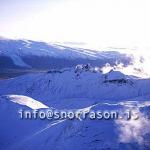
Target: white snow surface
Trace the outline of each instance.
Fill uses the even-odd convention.
[[[113,48],[97,49],[98,50],[79,48],[75,48],[58,44],[52,43],[46,43],[37,41],[27,40],[16,40],[4,39],[0,39],[0,56],[6,56],[10,57],[13,61],[15,65],[22,67],[26,67],[31,68],[33,67],[31,66],[25,62],[24,57],[30,57],[30,58],[34,56],[42,57],[47,57],[61,59],[65,59],[74,60],[78,59],[87,60],[87,59],[92,61],[99,60],[100,60],[102,64],[106,59],[110,61],[109,62],[103,69],[105,73],[109,71],[113,68],[115,67],[116,70],[128,75],[132,75],[141,77],[142,78],[149,78],[150,76],[150,70],[148,66],[150,65],[150,57],[148,53],[146,53],[145,49],[138,50]],[[121,60],[127,61],[127,65],[123,64]],[[54,64],[56,63],[55,61]]]
[[[117,68],[119,67],[113,68],[108,65],[109,70],[107,72],[102,71],[98,68],[94,69],[89,66],[80,66],[76,68],[68,68],[60,70],[51,70],[46,73],[28,74],[14,78],[4,80],[0,80],[0,150],[49,150],[98,150],[150,150],[150,129],[149,127],[150,121],[149,117],[150,113],[150,92],[149,88],[150,84],[150,79],[148,75],[146,78],[139,78],[139,75],[127,74]],[[81,112],[87,112],[101,110],[113,110],[123,113],[129,110],[136,111],[139,115],[139,119],[135,120],[134,119],[128,120],[124,119],[114,120],[94,120],[86,119],[84,120],[81,118],[73,120],[62,119],[54,120],[45,120],[37,119],[25,120],[19,118],[18,109],[29,110],[35,109],[42,110],[46,110],[49,108],[60,110],[75,110]],[[32,42],[26,41],[28,49],[29,51]],[[61,48],[58,46],[53,46],[60,49],[59,51],[65,51],[65,47]],[[34,50],[28,53],[29,55],[34,52]],[[91,56],[95,55],[94,53],[90,53]],[[44,54],[46,54],[47,50],[44,50]],[[70,56],[70,52],[69,52],[67,57]],[[42,50],[41,49],[43,55],[43,48]]]
[[[111,71],[108,73],[104,74],[98,71],[96,72],[92,70],[84,70],[76,72],[74,68],[69,69],[56,71],[51,71],[47,73],[30,74],[17,77],[13,79],[1,80],[0,83],[0,94],[3,95],[13,94],[20,95],[26,95],[35,99],[43,99],[43,97],[45,101],[55,101],[59,99],[72,98],[86,98],[106,100],[120,100],[129,98],[133,98],[141,96],[150,95],[149,87],[150,83],[150,78],[144,79],[133,76],[126,75],[120,72],[116,71]]]
[[[115,102],[108,101],[92,104],[91,99],[81,99],[59,100],[63,103],[54,103],[49,102],[49,107],[53,106],[53,108],[58,109],[72,109],[80,111],[87,111],[85,112],[100,110],[117,110],[123,113],[128,110],[134,110],[139,112],[140,116],[139,120],[130,119],[132,120],[126,120],[122,119],[116,120],[92,120],[88,119],[84,120],[79,119],[71,120],[42,120],[38,119],[34,120],[23,120],[19,118],[17,113],[19,109],[23,109],[27,110],[29,108],[22,105],[23,104],[19,105],[11,101],[7,101],[5,96],[0,97],[0,98],[0,117],[1,125],[0,123],[1,150],[29,150],[33,149],[40,150],[45,150],[49,149],[58,150],[70,150],[70,149],[74,150],[78,149],[81,150],[85,149],[89,150],[93,149],[106,150],[108,149],[113,150],[148,150],[150,147],[150,136],[149,121],[146,114],[150,110],[150,106],[149,97],[147,97],[147,101],[143,101],[142,98],[136,98],[132,101],[125,100],[121,101],[113,101]],[[72,108],[68,105],[71,104]],[[11,99],[10,96],[7,99]]]
[[[11,101],[18,104],[27,106],[32,109],[33,109],[48,108],[49,108],[49,107],[45,105],[38,101],[26,96],[20,95],[8,95],[6,96],[8,100],[9,98],[10,100]]]

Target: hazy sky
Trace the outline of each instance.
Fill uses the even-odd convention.
[[[105,46],[126,47],[132,47],[145,46],[150,47],[150,0],[0,0],[0,35],[5,37],[16,38],[24,38],[28,39],[48,41],[57,42],[64,42],[68,41],[75,42],[84,42],[93,45]]]

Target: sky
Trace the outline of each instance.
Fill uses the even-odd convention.
[[[48,42],[68,42],[84,45],[103,47],[122,47],[120,48],[130,47],[134,48],[139,47],[150,47],[150,0],[0,0],[0,36],[8,38],[16,38],[36,40],[40,40]]]

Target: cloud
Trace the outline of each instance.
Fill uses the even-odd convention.
[[[149,139],[148,139],[144,136],[149,135],[150,135],[149,121],[146,117],[145,114],[142,113],[138,110],[140,109],[133,110],[132,108],[132,112],[135,111],[137,115],[138,113],[139,118],[137,119],[133,118],[129,120],[127,120],[121,119],[116,121],[117,126],[119,133],[119,142],[124,143],[132,143],[134,142],[140,144],[138,145],[143,145],[144,143],[144,145],[148,144]],[[134,115],[135,117],[135,114]]]

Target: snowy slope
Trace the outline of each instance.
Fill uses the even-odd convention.
[[[44,107],[47,108],[47,106],[38,101],[35,100],[31,98],[25,96],[15,95],[3,95],[5,96],[0,96],[0,140],[0,149],[3,150],[8,148],[10,144],[11,146],[15,143],[24,138],[25,138],[26,135],[30,134],[35,131],[41,126],[46,123],[37,121],[35,120],[23,120],[19,117],[19,113],[18,112],[20,109],[25,110],[31,110],[32,108],[37,109]]]
[[[61,68],[65,67],[74,66],[80,63],[87,63],[89,62],[96,65],[100,66],[108,62],[113,65],[117,62],[121,62],[126,65],[130,63],[131,61],[131,56],[115,51],[111,51],[109,52],[92,50],[88,49],[74,48],[69,47],[50,43],[46,43],[42,42],[27,40],[16,40],[4,39],[0,39],[0,66],[2,69],[9,68],[14,68],[13,64],[17,67],[26,68],[44,68],[42,69],[49,68]],[[37,60],[37,58],[39,60],[37,65],[36,61]],[[3,65],[6,64],[7,62],[7,65]]]
[[[72,69],[60,70],[54,70],[47,73],[31,74],[25,75],[12,79],[4,80],[0,81],[0,94],[3,95],[9,94],[26,95],[32,97],[36,99],[43,99],[47,101],[54,101],[58,99],[81,98],[86,98],[106,100],[118,100],[137,97],[140,96],[150,95],[149,87],[150,83],[150,78],[144,79],[133,76],[129,76],[117,71],[111,71],[105,74],[99,71],[88,70],[76,71],[73,67]]]
[[[13,102],[18,104],[27,106],[32,109],[34,109],[47,108],[49,107],[33,99],[26,96],[18,95],[20,96],[16,95],[7,95],[5,98],[8,99]],[[2,97],[4,98],[4,96]]]
[[[30,72],[39,71],[43,70],[43,71],[51,69],[62,69],[68,67],[74,67],[79,64],[85,64],[89,63],[93,66],[102,67],[105,72],[109,71],[114,67],[119,71],[121,70],[124,74],[133,75],[141,77],[150,77],[150,72],[148,66],[149,66],[150,58],[149,54],[145,53],[145,55],[141,54],[138,50],[109,48],[95,50],[91,49],[75,48],[58,44],[41,42],[28,40],[15,40],[5,39],[1,38],[0,41],[0,77],[4,78],[9,77],[7,78],[16,76]]]
[[[65,46],[50,44],[39,42],[23,40],[12,40],[0,39],[0,65],[5,71],[7,64],[4,66],[5,62],[11,63],[10,58],[15,65],[22,67],[35,67],[31,61],[32,59],[36,64],[40,65],[41,60],[49,60],[54,69],[51,69],[47,72],[43,73],[29,74],[5,80],[0,80],[0,150],[49,150],[84,150],[82,149],[91,150],[150,150],[150,144],[149,114],[150,110],[150,92],[149,88],[150,84],[150,76],[140,65],[144,65],[143,62],[136,66],[133,61],[132,56],[112,51],[100,52],[92,50],[72,48]],[[80,119],[70,120],[48,120],[34,119],[25,120],[19,118],[18,110],[29,110],[36,109],[45,111],[49,108],[53,108],[55,110],[75,110],[85,112],[101,110],[116,110],[123,113],[129,110],[136,111],[141,117],[137,120],[92,120],[88,119],[84,120]],[[86,65],[77,65],[75,68],[75,64],[79,64],[81,60],[85,60],[84,64],[90,61],[95,62],[91,65],[98,67],[93,67],[88,64]],[[65,58],[74,61],[70,68],[68,61],[65,63],[60,63],[60,59],[64,62]],[[59,70],[56,64],[60,65],[63,64]],[[37,58],[39,58],[38,63],[37,62]]]
[[[27,109],[29,108],[18,104],[11,102],[11,97],[9,101],[9,99],[5,97],[0,97],[0,118],[1,122],[0,127],[0,134],[1,142],[0,144],[1,150],[30,150],[34,149],[39,150],[45,150],[49,149],[56,150],[77,150],[75,149],[81,150],[85,149],[89,150],[93,149],[106,150],[141,150],[148,150],[150,147],[150,138],[149,121],[146,115],[142,115],[150,109],[150,105],[149,101],[128,101],[112,102],[110,101],[106,103],[100,102],[95,105],[89,105],[89,110],[93,111],[100,110],[117,110],[122,112],[122,113],[129,109],[138,111],[141,116],[139,120],[126,120],[122,119],[116,120],[93,120],[87,119],[82,121],[77,119],[73,120],[58,120],[54,121],[48,120],[39,120],[41,119],[33,120],[20,120],[16,113],[20,108]],[[79,102],[74,105],[74,109],[78,108],[87,111],[87,107],[83,107]],[[60,109],[69,104],[64,102]],[[90,98],[86,100],[90,103]]]
[[[103,73],[100,69],[91,67],[90,65],[79,65],[75,68],[68,68],[60,70],[51,70],[46,73],[30,74],[10,79],[0,81],[0,107],[0,140],[1,138],[0,146],[1,150],[45,150],[49,149],[56,150],[81,150],[85,149],[89,150],[93,149],[97,150],[146,150],[150,149],[150,138],[149,121],[150,101],[149,103],[150,95],[149,88],[150,82],[149,78],[145,79],[133,76],[126,75],[118,71],[112,70],[107,73]],[[83,118],[73,120],[63,119],[64,120],[30,119],[28,120],[19,118],[18,110],[29,110],[36,109],[45,110],[51,108],[59,110],[70,110],[86,112],[101,110],[117,111],[123,114],[129,110],[136,111],[141,117],[137,120],[130,119],[132,120],[120,119],[116,120],[112,119],[108,120],[103,119],[101,120],[81,119]]]

